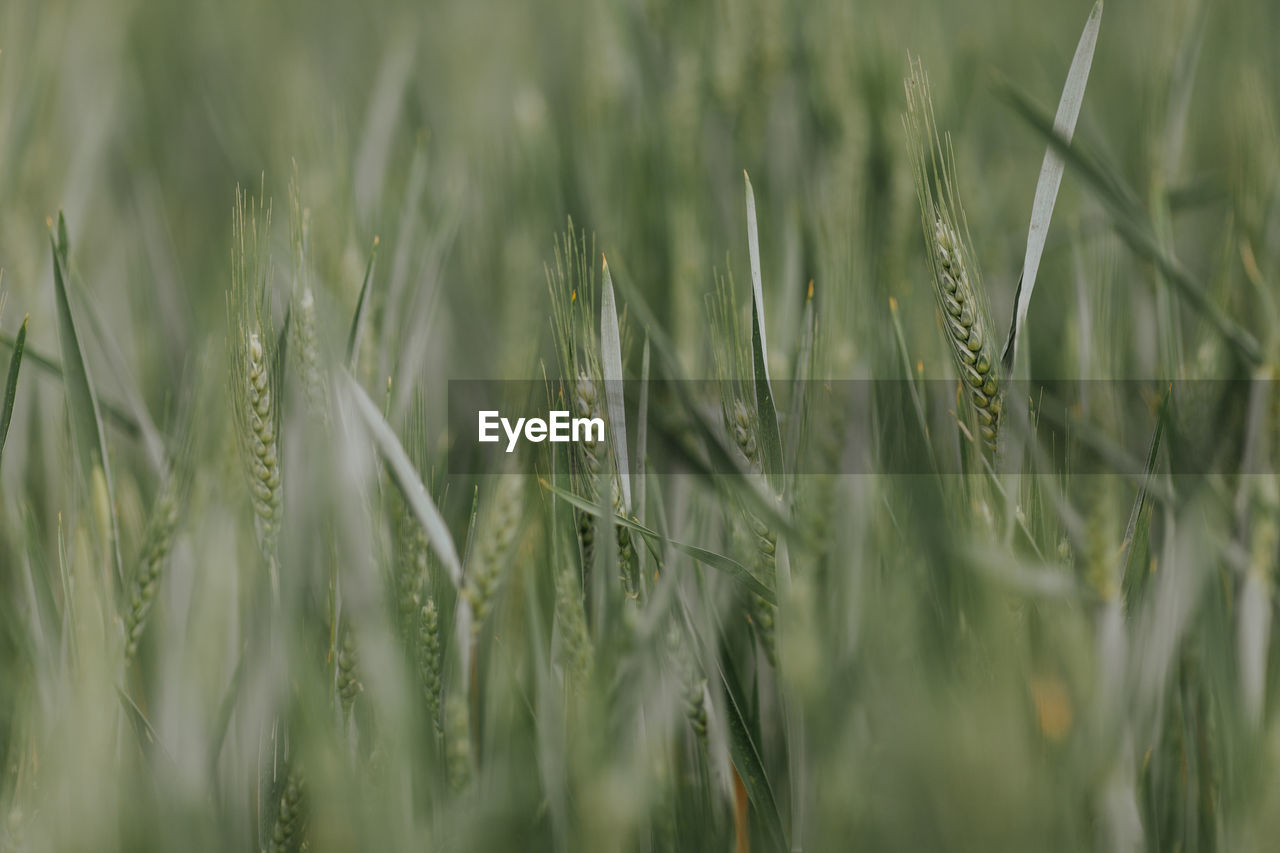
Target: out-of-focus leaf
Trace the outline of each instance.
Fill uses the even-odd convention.
[[[29,316],[24,319],[16,338],[8,370],[2,411],[0,411],[0,459],[3,459],[3,451],[12,417],[16,398],[17,383],[23,355],[29,320]]]
[[[371,248],[349,333],[347,348],[347,363],[350,370],[355,370],[358,360],[360,342],[368,312],[370,286],[375,265],[379,243],[379,238],[375,236]]]
[[[605,387],[606,404],[613,446],[622,493],[624,510],[630,513],[632,491],[627,449],[625,410],[623,394],[620,334],[613,286],[607,260],[602,260],[603,283],[600,326],[602,370]]]
[[[60,213],[56,235],[51,235],[55,291],[64,374],[64,387],[66,391],[74,444],[86,490],[92,491],[95,466],[101,468],[106,487],[110,531],[102,531],[112,539],[111,553],[117,580],[123,584],[123,572],[119,549],[119,536],[113,496],[114,491],[110,465],[103,434],[101,416],[93,383],[81,345],[66,286],[68,247],[65,219]]]

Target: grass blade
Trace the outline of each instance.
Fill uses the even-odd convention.
[[[1062,139],[1039,107],[1011,86],[1004,86],[1002,94],[1018,114],[1052,146],[1090,185],[1107,208],[1117,231],[1135,253],[1154,264],[1183,297],[1236,351],[1251,368],[1262,363],[1262,352],[1256,338],[1233,320],[1209,298],[1182,265],[1162,248],[1149,216],[1137,198],[1112,169],[1084,152],[1079,145]]]
[[[374,402],[357,382],[349,377],[348,384],[358,412],[372,436],[379,451],[386,461],[393,480],[426,533],[429,542],[448,572],[455,586],[460,590],[462,583],[462,565],[453,539],[443,518],[436,507],[408,455]]]
[[[730,558],[708,550],[673,540],[629,518],[604,512],[599,506],[550,483],[544,479],[539,480],[543,487],[581,511],[603,519],[611,516],[615,523],[638,533],[651,541],[667,545],[701,563],[724,573],[772,604],[776,603],[776,597],[772,588],[761,581],[744,566]]]
[[[463,569],[452,535],[402,445],[376,405],[353,377],[348,376],[347,381],[355,406],[387,464],[393,480],[425,533],[429,543],[445,567],[457,592],[454,626],[454,635],[461,673],[469,673],[471,661],[472,608],[464,591]]]
[[[124,578],[119,548],[118,526],[114,505],[114,490],[96,394],[80,342],[66,287],[68,247],[65,219],[60,213],[56,236],[51,234],[51,242],[55,290],[64,373],[64,382],[72,426],[73,441],[82,471],[86,490],[93,492],[94,468],[101,468],[106,487],[110,530],[101,532],[111,537],[111,554],[117,579],[122,583]]]
[[[348,338],[347,353],[347,364],[353,372],[357,365],[361,338],[368,311],[369,294],[379,243],[379,237],[374,236],[369,259],[367,263]]]
[[[782,476],[782,449],[777,417],[768,370],[761,271],[755,201],[753,190],[748,174],[744,172],[747,213],[749,251],[753,288],[752,317],[752,336],[753,362],[757,411],[760,423],[760,435],[763,452],[767,463],[769,480],[776,485]]]
[[[631,496],[630,473],[627,450],[625,408],[623,396],[620,334],[612,280],[607,262],[602,255],[603,283],[601,310],[601,353],[607,412],[623,499],[623,506],[626,513],[631,511]]]
[[[1022,272],[1015,298],[1015,311],[1002,355],[1002,360],[1007,370],[1012,370],[1017,354],[1018,340],[1027,315],[1047,234],[1065,166],[1062,156],[1051,145],[1045,153],[1035,193]],[[1097,0],[1082,32],[1059,103],[1053,127],[1059,137],[1069,142],[1073,136],[1089,75],[1103,10],[1103,0]]]
[[[4,400],[3,410],[0,414],[0,460],[3,456],[3,451],[12,417],[16,398],[17,382],[23,354],[29,321],[29,314],[24,320],[16,338],[8,370]]]
[[[716,661],[724,692],[728,743],[730,756],[768,839],[770,849],[781,851],[788,849],[773,791],[763,764],[761,753],[753,739],[744,713],[745,695],[732,668]]]

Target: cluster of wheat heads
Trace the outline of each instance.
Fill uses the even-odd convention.
[[[159,341],[113,302],[96,203],[77,209],[89,238],[73,253],[63,226],[38,247],[53,320],[24,292],[22,253],[5,254],[9,367],[0,440],[0,849],[504,850],[1264,849],[1275,828],[1277,689],[1274,620],[1278,515],[1274,333],[1255,364],[1230,316],[1271,317],[1278,246],[1262,177],[1221,234],[1173,170],[1149,188],[1154,219],[1090,148],[1046,140],[1084,196],[1120,186],[1118,197],[1055,230],[1040,299],[1063,309],[1061,327],[1023,346],[1023,357],[1105,378],[1123,370],[1252,379],[1243,430],[1222,406],[1161,389],[1126,413],[1106,386],[1068,416],[1093,426],[1091,450],[1127,452],[1125,477],[1056,470],[1027,447],[997,458],[1022,431],[1012,369],[996,348],[988,295],[1001,314],[1013,285],[1003,241],[1030,188],[989,163],[950,65],[936,64],[938,119],[919,62],[907,70],[905,148],[876,128],[903,101],[897,59],[867,61],[867,102],[851,97],[823,26],[794,29],[805,62],[787,63],[782,27],[689,53],[676,38],[602,43],[653,77],[623,95],[680,94],[606,142],[557,151],[547,131],[608,88],[615,66],[544,110],[537,92],[518,92],[521,119],[534,135],[509,139],[538,173],[561,159],[575,170],[556,192],[514,192],[510,162],[483,182],[436,192],[437,156],[372,120],[361,174],[387,169],[385,204],[362,181],[345,211],[344,176],[297,168],[287,191],[288,228],[271,228],[265,181],[217,230],[216,298],[232,297],[176,392]],[[446,467],[465,440],[443,412],[444,379],[504,372],[516,336],[532,403],[606,421],[604,441],[523,448],[511,472],[471,476]],[[705,103],[715,141],[789,118],[778,105],[798,84],[829,111],[800,137],[871,120],[870,138],[851,137],[796,172],[781,133],[723,159],[751,166],[757,190],[722,198],[721,174],[703,186],[682,145]],[[1197,480],[1164,474],[1196,452],[1188,425],[1204,430],[1230,468]],[[372,116],[419,99],[392,45]],[[902,408],[846,397],[842,379],[905,376]],[[957,477],[930,455],[919,478],[888,469],[903,433],[926,453],[963,455]],[[625,24],[690,19],[695,8],[656,3]],[[600,245],[574,225],[553,241],[564,204],[599,228]],[[1195,313],[1178,307],[1203,269],[1217,270]],[[601,159],[640,149],[647,167],[612,172]],[[1271,169],[1275,154],[1262,143],[1237,168]],[[148,424],[174,398],[199,414]],[[1263,86],[1237,106],[1262,125]],[[704,59],[717,69],[708,93],[695,85]],[[947,394],[912,398],[926,375]],[[1099,109],[1088,137],[1113,128]],[[1160,301],[1159,323],[1139,308]]]

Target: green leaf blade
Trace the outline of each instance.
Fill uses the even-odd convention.
[[[732,668],[718,662],[717,666],[724,691],[727,728],[727,737],[730,756],[765,832],[771,849],[781,851],[787,850],[786,840],[773,791],[763,764],[760,751],[752,737],[743,708],[745,696]]]
[[[393,480],[404,496],[407,503],[424,530],[432,547],[444,565],[455,587],[462,589],[462,565],[453,539],[442,517],[417,473],[407,453],[376,405],[354,379],[348,379],[348,384],[358,412],[380,453],[387,462]]]
[[[1003,97],[1025,121],[1049,143],[1086,181],[1110,213],[1116,231],[1134,253],[1154,264],[1175,288],[1175,292],[1193,306],[1201,316],[1235,351],[1251,367],[1263,363],[1262,350],[1256,338],[1227,315],[1221,307],[1211,300],[1186,269],[1161,246],[1150,218],[1132,191],[1111,168],[1083,152],[1078,144],[1063,140],[1053,129],[1052,123],[1030,99],[1010,85],[1002,88]]]
[[[1006,369],[1012,369],[1017,356],[1019,338],[1026,319],[1052,215],[1065,167],[1063,156],[1050,145],[1046,150],[1035,192],[1022,273],[1015,299],[1015,310],[1002,356]],[[1053,126],[1055,133],[1068,142],[1072,139],[1083,100],[1095,49],[1103,8],[1103,0],[1097,0],[1086,23],[1073,58],[1059,103]]]
[[[2,459],[8,431],[10,426],[16,400],[17,383],[23,355],[29,322],[29,315],[24,320],[17,335],[10,360],[7,377],[3,408],[0,412],[0,459]]]
[[[350,369],[354,370],[357,366],[360,343],[368,311],[370,286],[375,265],[379,243],[379,238],[375,236],[372,245],[353,317],[348,337],[347,350],[347,363]]]
[[[631,496],[630,470],[628,460],[620,335],[613,284],[607,261],[602,258],[603,276],[603,286],[601,308],[601,366],[605,388],[606,406],[623,497],[623,508],[629,513],[632,505]]]
[[[747,215],[749,251],[753,289],[752,312],[752,341],[754,380],[757,412],[760,423],[760,437],[768,470],[767,475],[771,483],[778,484],[782,475],[782,454],[781,439],[768,369],[768,353],[765,326],[762,281],[755,199],[749,176],[744,171]]]
[[[50,234],[56,302],[63,367],[63,379],[72,426],[73,442],[86,489],[92,493],[95,467],[101,468],[107,491],[110,531],[103,531],[112,538],[111,554],[117,579],[122,583],[124,578],[119,548],[118,526],[114,506],[114,491],[99,405],[72,311],[67,286],[69,246],[65,218],[60,213],[56,235]]]

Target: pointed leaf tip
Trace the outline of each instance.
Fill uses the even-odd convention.
[[[1015,295],[1015,309],[1001,357],[1006,369],[1012,370],[1017,357],[1019,340],[1025,323],[1065,165],[1063,157],[1051,144],[1046,150],[1035,192],[1023,265]],[[1058,106],[1053,126],[1056,133],[1068,143],[1072,139],[1084,96],[1098,35],[1103,0],[1097,0],[1084,27],[1071,63]]]

